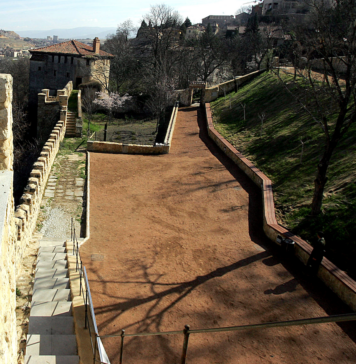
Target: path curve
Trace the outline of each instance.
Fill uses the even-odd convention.
[[[305,318],[347,312],[347,308],[324,288],[298,274],[300,263],[284,260],[262,232],[262,207],[260,191],[208,138],[200,108],[188,107],[179,110],[170,154],[157,156],[91,154],[91,237],[81,248],[83,264],[87,267],[100,334],[120,334],[122,328],[128,333],[180,330],[188,323],[192,328],[218,327]],[[335,324],[315,326],[190,336],[188,363],[328,363],[356,363],[356,347],[350,324],[341,327]],[[124,363],[179,363],[183,336],[126,338]],[[119,363],[119,338],[103,340],[112,364]]]

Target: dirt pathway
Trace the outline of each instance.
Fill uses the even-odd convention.
[[[317,282],[312,282],[298,273],[299,263],[286,261],[263,235],[260,192],[235,165],[220,152],[207,136],[200,108],[182,108],[179,112],[170,155],[152,156],[91,154],[91,238],[81,249],[83,261],[88,270],[100,334],[120,334],[122,328],[128,333],[182,330],[186,323],[193,329],[226,326],[295,319],[347,312],[347,308]],[[206,363],[352,363],[356,361],[356,347],[351,326],[340,327],[336,324],[226,333],[190,335],[187,363]],[[155,337],[127,338],[125,342],[124,363],[180,363],[183,336]],[[112,364],[119,363],[120,338],[103,340]]]

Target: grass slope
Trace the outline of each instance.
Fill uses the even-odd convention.
[[[356,170],[356,125],[352,126],[334,153],[328,172],[328,181],[325,191],[322,215],[315,219],[309,217],[317,165],[323,151],[324,137],[320,128],[292,97],[276,76],[270,73],[264,73],[239,90],[212,102],[213,119],[217,130],[271,179],[273,183],[275,203],[279,222],[305,239],[314,241],[317,230],[323,230],[326,235],[328,258],[351,275],[356,278],[356,267],[354,260],[356,249],[356,186],[355,182]],[[287,80],[287,87],[294,92],[297,92],[291,76]],[[246,104],[246,121],[244,121],[242,104]],[[266,114],[263,126],[259,117],[262,113]],[[302,139],[304,143],[304,155],[301,163]]]

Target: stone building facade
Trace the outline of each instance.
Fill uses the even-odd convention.
[[[92,47],[83,43],[73,40],[56,44],[46,47],[30,50],[31,55],[30,66],[30,87],[29,104],[32,121],[37,119],[37,95],[44,89],[49,89],[49,96],[55,96],[58,89],[62,89],[67,85],[69,81],[73,82],[74,89],[77,89],[80,84],[94,80],[99,82],[103,88],[108,87],[110,67],[110,60],[114,56],[100,49],[100,39],[94,38]]]

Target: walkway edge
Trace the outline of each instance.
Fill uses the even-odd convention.
[[[90,239],[90,153],[91,152],[87,151],[87,155],[86,174],[86,205],[85,207],[86,211],[85,218],[86,230],[85,228],[86,235],[84,239],[80,242],[79,247],[81,246]]]
[[[308,243],[285,228],[278,224],[275,215],[272,181],[246,158],[214,129],[210,103],[205,103],[205,110],[206,122],[209,136],[220,149],[262,190],[263,210],[263,229],[268,238],[276,243],[277,236],[281,235],[294,241],[295,243],[295,249],[294,253],[302,263],[306,264],[313,248]],[[330,261],[324,257],[318,272],[318,277],[344,302],[356,312],[356,282],[348,276],[345,272],[341,270]]]

